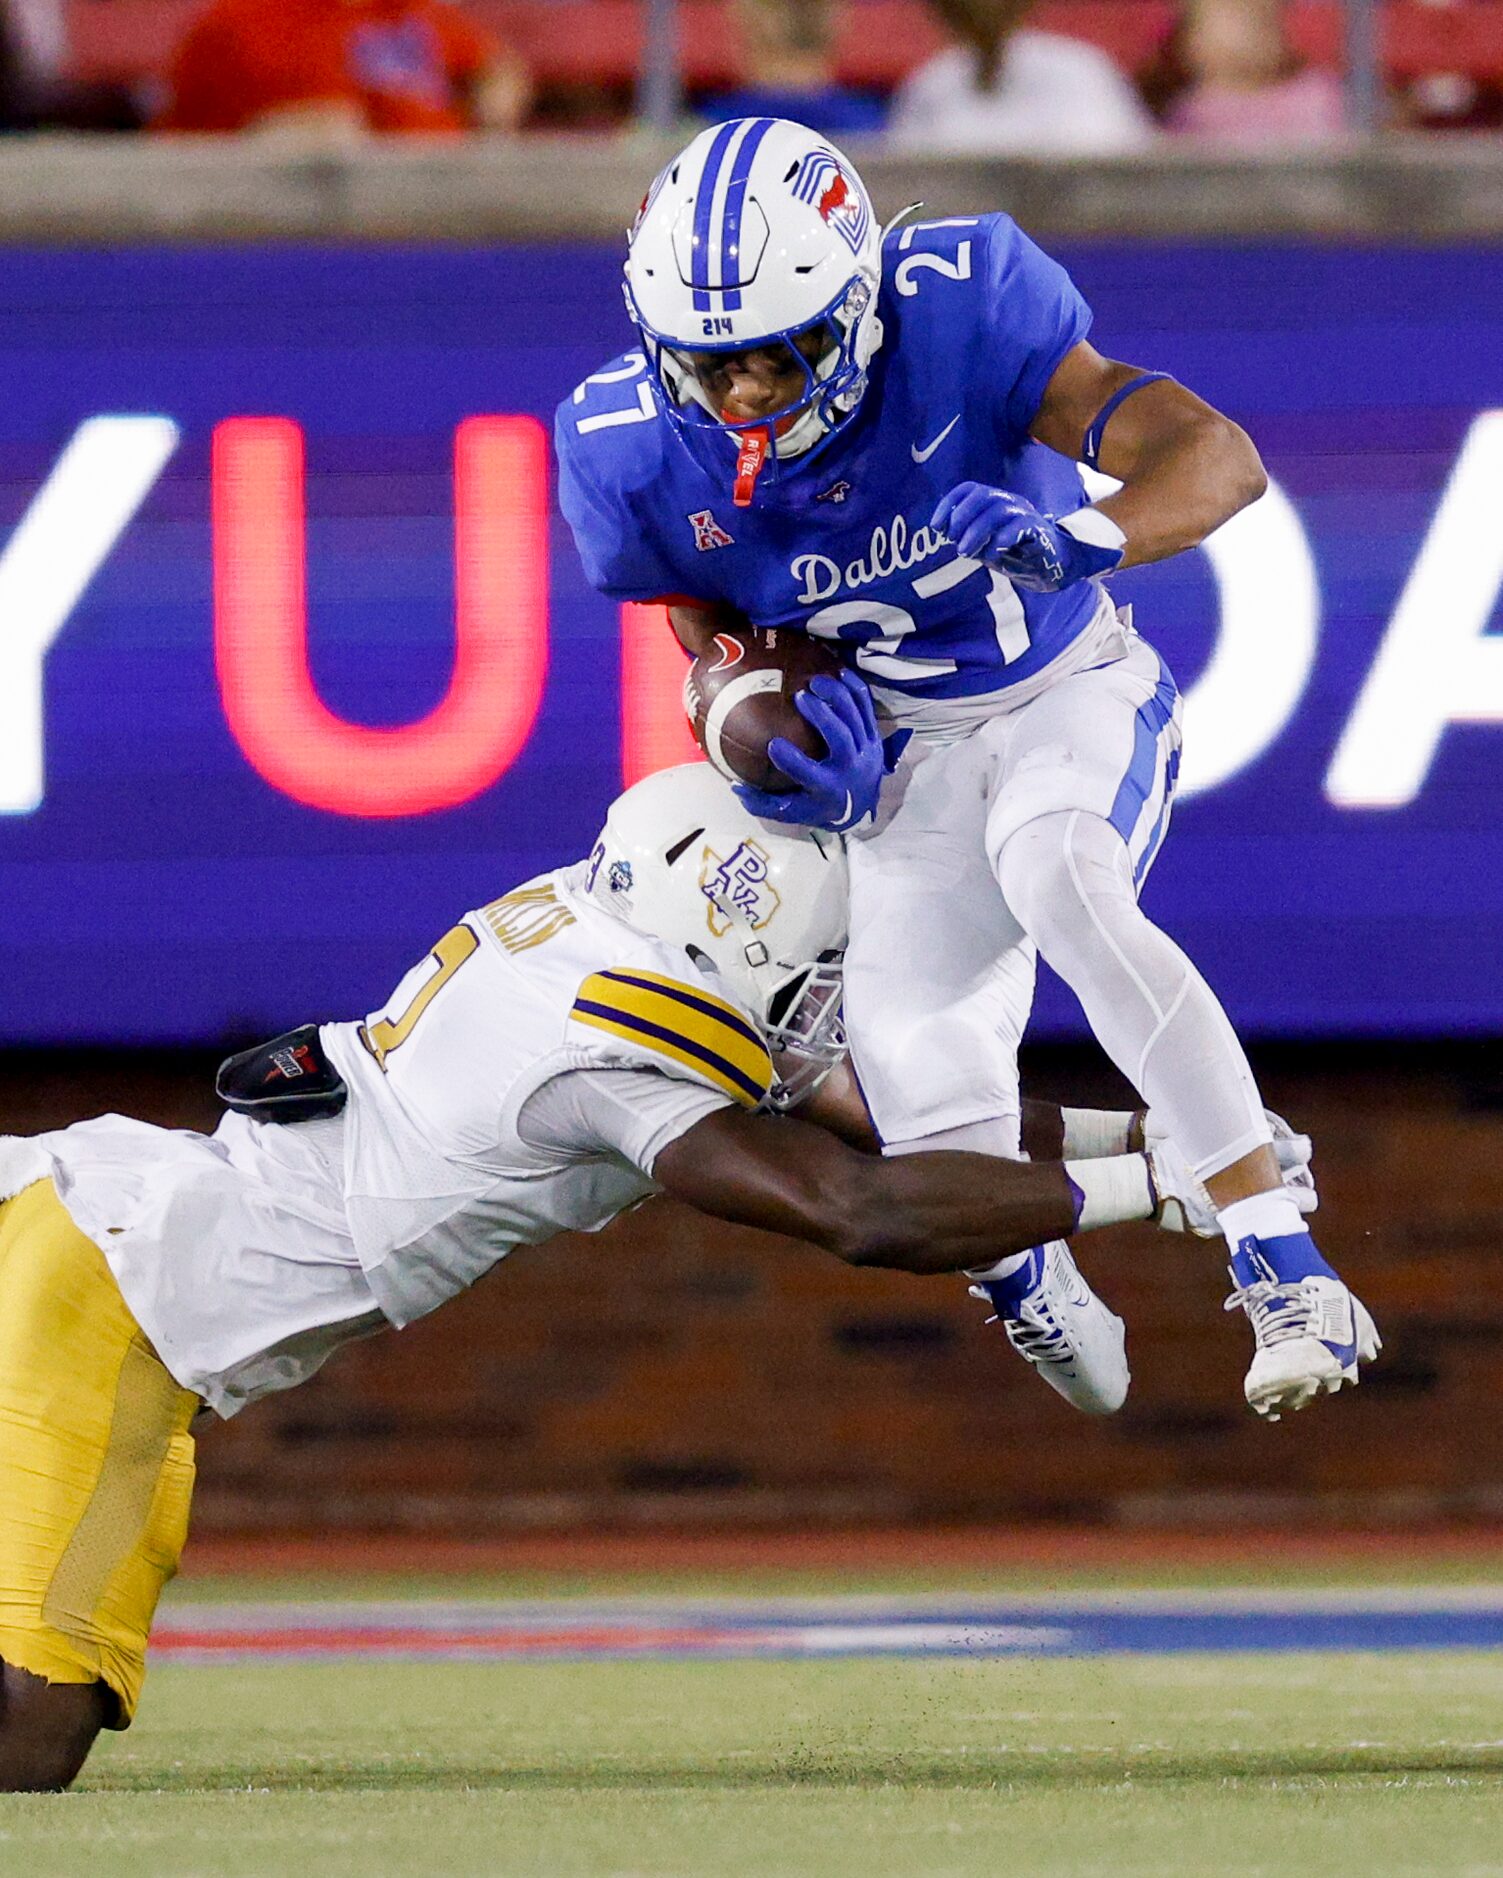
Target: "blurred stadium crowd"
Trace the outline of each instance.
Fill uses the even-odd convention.
[[[1377,39],[1375,120],[1386,129],[1503,129],[1503,0],[1178,0],[687,0],[643,6],[632,0],[93,0],[0,0],[0,131],[226,132],[342,146],[367,136],[545,129],[608,133],[633,124],[649,35],[672,35],[683,96],[681,127],[752,112],[795,117],[832,137],[871,137],[905,154],[1114,155],[1172,141],[1224,148],[1299,149],[1336,143],[1361,126],[1347,76],[1357,8]]]

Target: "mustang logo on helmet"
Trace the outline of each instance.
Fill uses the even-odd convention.
[[[797,200],[813,204],[824,223],[836,230],[855,254],[859,252],[870,226],[871,208],[860,185],[847,175],[835,153],[827,147],[818,146],[804,157],[793,180],[792,191]]]
[[[849,187],[843,174],[837,170],[833,180],[827,185],[816,206],[822,220],[828,223],[834,211],[849,201]]]

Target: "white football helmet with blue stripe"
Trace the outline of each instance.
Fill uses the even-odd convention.
[[[877,310],[883,232],[857,170],[833,145],[802,125],[766,116],[733,120],[702,132],[653,182],[632,230],[625,272],[628,310],[641,335],[666,414],[676,423],[710,425],[733,433],[767,428],[767,419],[739,423],[726,419],[698,381],[696,359],[783,345],[804,372],[805,393],[773,416],[776,457],[804,455],[854,410],[866,387],[867,369],[883,337]],[[794,341],[824,326],[829,334],[823,349]]]

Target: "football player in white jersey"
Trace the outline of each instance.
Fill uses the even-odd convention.
[[[0,1138],[0,1790],[60,1789],[72,1780],[100,1728],[128,1726],[142,1685],[148,1630],[185,1538],[194,1470],[191,1422],[205,1409],[222,1416],[307,1378],[343,1343],[419,1318],[472,1284],[512,1250],[568,1230],[593,1231],[658,1190],[718,1217],[795,1235],[854,1264],[952,1273],[1078,1230],[1134,1218],[1214,1232],[1210,1201],[1167,1142],[1147,1152],[1028,1166],[958,1152],[884,1162],[785,1112],[818,1113],[823,1083],[843,1057],[838,959],[845,934],[845,860],[839,836],[765,830],[705,765],[655,775],[616,802],[591,856],[465,915],[365,1022],[311,1026],[230,1060],[219,1077],[230,1110],[211,1137],[109,1115],[41,1136]],[[1094,1303],[1091,1335],[1121,1363],[1121,1323]],[[1291,1188],[1313,1206],[1308,1180],[1292,1165]]]
[[[652,183],[629,241],[625,297],[638,344],[588,377],[558,408],[559,496],[593,585],[620,601],[663,602],[691,654],[748,622],[825,638],[848,664],[842,681],[816,677],[799,705],[827,742],[822,761],[775,740],[770,754],[798,786],[786,794],[741,791],[761,817],[853,831],[846,1005],[853,1062],[888,1154],[953,1147],[1016,1155],[1021,1111],[1017,1059],[1040,954],[1072,989],[1106,1052],[1166,1124],[1219,1205],[1234,1289],[1256,1338],[1245,1394],[1271,1420],[1356,1378],[1379,1345],[1370,1316],[1321,1255],[1281,1186],[1277,1144],[1244,1053],[1214,993],[1182,950],[1140,910],[1137,893],[1167,831],[1180,758],[1180,697],[1160,658],[1111,602],[1105,576],[1190,549],[1261,493],[1267,479],[1244,431],[1170,378],[1107,358],[1090,343],[1091,313],[1070,277],[1004,214],[947,216],[884,229],[849,158],[803,125],[759,116],[718,125],[694,140]],[[983,1278],[1008,1329],[1075,1278],[1064,1258],[1013,1260]],[[1088,501],[1078,462],[1121,485]]]

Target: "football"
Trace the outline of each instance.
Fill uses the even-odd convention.
[[[712,765],[726,777],[774,793],[784,793],[796,786],[768,756],[768,744],[780,736],[815,758],[827,754],[823,740],[794,705],[795,696],[818,674],[837,675],[841,662],[827,645],[794,630],[750,629],[716,634],[712,646],[692,662],[685,683],[685,707],[696,739]]]

